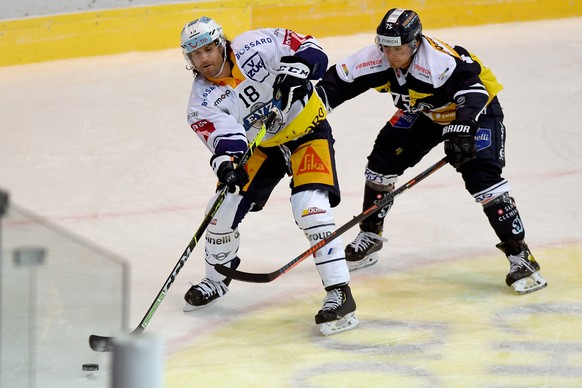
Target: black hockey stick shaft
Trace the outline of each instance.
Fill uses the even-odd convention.
[[[361,213],[353,218],[326,237],[277,270],[269,273],[253,273],[243,272],[218,264],[215,267],[218,272],[229,278],[241,281],[255,283],[266,283],[271,282],[289,271],[298,264],[341,235],[351,228],[391,203],[394,198],[415,185],[439,169],[447,163],[446,158],[443,158],[395,190],[387,194]]]
[[[165,297],[167,292],[178,274],[188,259],[192,251],[198,244],[202,236],[224,200],[228,191],[228,187],[224,185],[219,192],[216,199],[205,216],[202,222],[164,284],[139,324],[130,334],[141,334],[145,329],[161,303]],[[276,113],[271,110],[256,136],[250,144],[238,163],[238,168],[243,168],[266,133],[267,129],[272,125],[276,117]],[[90,347],[95,351],[104,352],[108,352],[113,350],[113,337],[94,335],[90,335],[89,340]]]

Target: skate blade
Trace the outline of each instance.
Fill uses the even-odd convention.
[[[184,304],[183,308],[183,312],[189,312],[193,311],[210,306],[218,301],[217,300],[217,299],[214,300],[205,305],[196,306],[192,305],[187,302]]]
[[[363,259],[358,261],[346,261],[348,266],[349,271],[351,272],[371,266],[377,263],[378,261],[378,253],[374,252]]]
[[[353,329],[360,323],[356,317],[354,312],[352,312],[339,319],[331,322],[326,322],[319,324],[320,332],[325,336],[327,336],[343,332],[349,330]]]
[[[526,278],[521,279],[513,283],[511,286],[517,293],[521,295],[530,293],[544,288],[547,286],[547,282],[537,270],[533,274]]]

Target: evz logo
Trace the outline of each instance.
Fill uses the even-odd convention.
[[[271,110],[275,109],[272,101],[271,101],[266,104],[256,104],[260,105],[252,108],[252,112],[250,114],[243,118],[243,126],[245,129],[247,131],[256,124],[260,127],[262,124],[262,120],[268,115]],[[276,133],[279,129],[276,125],[272,125],[267,132],[270,133]]]

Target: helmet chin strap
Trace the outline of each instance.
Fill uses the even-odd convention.
[[[414,42],[414,48],[412,50],[412,56],[414,56],[418,50],[419,46],[420,46],[420,42],[419,41],[415,39],[413,42]]]
[[[216,78],[223,70],[227,59],[226,51],[227,53],[226,47],[224,44],[223,49],[223,60],[222,65],[220,69],[217,74],[212,77],[212,78]]]

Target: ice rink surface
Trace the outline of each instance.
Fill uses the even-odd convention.
[[[351,285],[358,307],[359,329],[323,338],[313,321],[325,295],[312,261],[307,260],[272,284],[231,283],[230,292],[213,307],[183,314],[183,295],[191,283],[203,278],[203,246],[196,247],[146,330],[165,341],[165,387],[224,386],[257,387],[462,387],[582,387],[582,182],[582,129],[579,123],[582,89],[582,18],[559,20],[424,31],[428,35],[468,48],[490,67],[506,89],[500,93],[507,130],[507,165],[505,173],[526,226],[527,240],[549,284],[546,290],[518,297],[504,283],[509,262],[494,246],[498,242],[480,207],[464,189],[462,179],[448,165],[396,199],[385,228],[388,240],[378,265],[353,273]],[[131,266],[130,329],[135,329],[200,224],[215,181],[209,165],[209,152],[185,123],[185,109],[193,75],[186,71],[179,49],[0,68],[0,186],[10,192],[11,200],[86,239],[126,258]],[[329,116],[336,139],[338,171],[343,198],[334,215],[339,226],[361,211],[364,166],[375,135],[395,110],[388,96],[369,92],[340,107]],[[292,219],[287,182],[280,183],[264,212],[249,214],[242,225],[241,269],[254,272],[272,272],[309,247]],[[320,39],[332,62],[374,41],[372,34]],[[108,369],[81,376],[80,364],[74,379],[64,375],[61,387],[108,387]],[[444,155],[440,145],[398,182],[403,183]],[[343,238],[345,244],[357,234],[354,228]],[[84,273],[76,274],[81,285]]]

